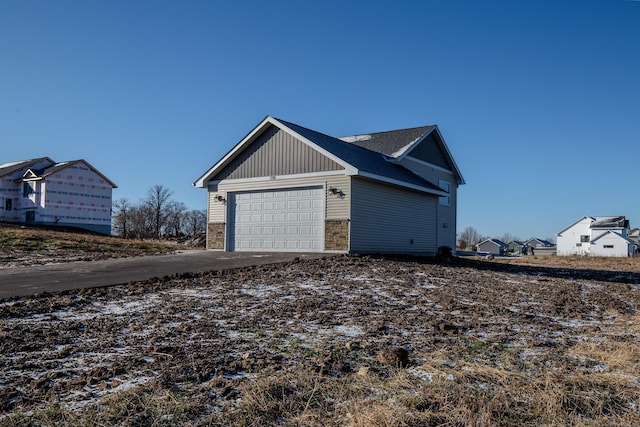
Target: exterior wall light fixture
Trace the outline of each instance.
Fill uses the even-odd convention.
[[[337,195],[343,198],[344,194],[340,189],[334,187],[330,187],[332,188],[329,188],[330,193],[334,195]]]

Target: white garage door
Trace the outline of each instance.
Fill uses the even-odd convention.
[[[229,250],[234,251],[322,251],[324,247],[324,191],[322,187],[306,187],[302,188],[252,192],[232,193],[230,199],[230,223]]]

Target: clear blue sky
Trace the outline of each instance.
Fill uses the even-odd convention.
[[[640,161],[640,2],[623,0],[349,1],[169,1],[1,0],[0,9],[0,162],[48,156],[58,161],[85,158],[120,186],[113,195],[137,203],[152,185],[160,184],[174,191],[174,199],[201,210],[205,207],[205,190],[192,188],[192,183],[268,114],[335,136],[438,124],[467,182],[459,191],[458,233],[470,225],[486,236],[549,237],[582,215],[626,215],[634,226],[640,226],[640,209],[637,189]]]

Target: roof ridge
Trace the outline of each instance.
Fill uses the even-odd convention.
[[[342,144],[346,147],[353,147],[357,149],[362,150],[379,155],[385,160],[388,161],[386,155],[377,151],[369,149],[365,147],[347,142],[337,137],[326,134],[322,132],[299,125],[295,123],[280,119],[274,117],[274,119],[286,125],[292,125],[301,128],[305,130],[322,136],[334,139],[338,143]]]
[[[360,133],[349,135],[340,138],[345,138],[350,136],[371,135],[377,135],[381,134],[398,132],[405,131],[409,131],[418,129],[429,128],[433,128],[437,126],[434,124],[432,125],[425,125],[406,128],[402,128],[398,129],[384,131]]]

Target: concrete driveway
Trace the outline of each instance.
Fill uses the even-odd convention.
[[[137,257],[67,263],[39,266],[20,267],[0,269],[0,298],[38,294],[44,292],[49,292],[114,285],[189,272],[196,273],[240,267],[286,262],[299,258],[319,258],[327,255],[320,253],[237,253],[198,250],[194,251],[185,251],[170,255]]]

